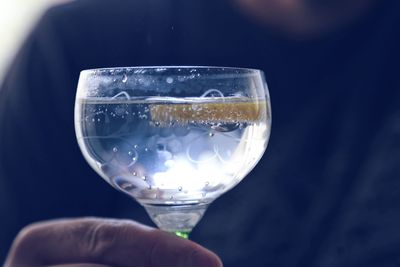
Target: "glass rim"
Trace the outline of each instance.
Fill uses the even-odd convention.
[[[99,72],[112,71],[118,71],[116,72],[144,69],[150,70],[155,69],[153,70],[160,69],[165,69],[165,70],[169,69],[173,70],[174,69],[197,69],[201,70],[208,69],[220,70],[239,71],[246,71],[250,73],[265,73],[261,69],[241,67],[219,66],[196,65],[156,65],[152,66],[151,65],[147,66],[136,66],[114,67],[105,67],[85,69],[81,70],[80,74],[87,74]]]

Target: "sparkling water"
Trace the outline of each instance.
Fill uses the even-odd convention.
[[[246,98],[181,98],[153,97],[151,98],[88,98],[79,100],[76,122],[78,141],[85,157],[93,168],[107,181],[120,190],[130,195],[143,204],[184,205],[188,204],[209,203],[217,197],[234,186],[250,172],[264,152],[269,134],[269,113],[264,100],[253,100]]]

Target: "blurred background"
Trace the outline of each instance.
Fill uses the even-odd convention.
[[[38,19],[45,10],[51,6],[68,1],[66,0],[37,0],[33,1],[19,0],[0,0],[0,84],[7,69],[8,65],[15,55],[15,54],[31,28],[33,27]]]

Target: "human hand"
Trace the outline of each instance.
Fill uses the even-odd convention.
[[[82,218],[78,219],[63,219],[32,224],[22,230],[14,241],[4,267],[31,267],[35,266],[72,267],[103,267],[107,266],[130,267],[169,267],[222,267],[221,261],[215,254],[191,241],[180,238],[153,228],[148,227],[132,221],[90,218]]]

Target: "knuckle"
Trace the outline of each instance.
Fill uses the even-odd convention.
[[[92,224],[84,229],[84,231],[82,234],[83,238],[82,239],[83,241],[81,245],[84,247],[84,251],[86,251],[95,258],[104,258],[107,252],[115,243],[120,230],[115,226],[106,222],[97,222],[99,223]]]

